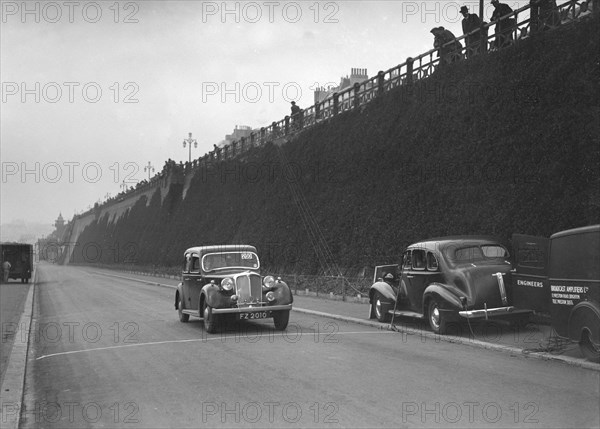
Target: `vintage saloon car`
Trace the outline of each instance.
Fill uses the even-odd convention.
[[[194,247],[187,249],[184,254],[182,281],[177,287],[175,299],[175,308],[178,312],[180,321],[186,323],[191,315],[202,319],[207,332],[214,333],[222,319],[229,316],[238,320],[248,320],[273,318],[276,330],[285,330],[288,324],[293,298],[290,290],[286,283],[271,276],[260,277],[260,264],[255,247],[246,245],[219,245]]]
[[[508,259],[510,254],[505,247],[494,239],[485,237],[464,236],[432,239],[410,245],[404,253],[401,266],[381,266],[376,269],[374,282],[369,291],[370,305],[370,318],[376,318],[382,322],[388,322],[392,314],[399,316],[407,316],[427,319],[432,330],[436,333],[446,334],[449,322],[467,319],[482,318],[499,318],[506,319],[516,324],[523,324],[528,320],[531,310],[515,308],[511,303],[510,281],[505,277],[509,275],[512,267]]]

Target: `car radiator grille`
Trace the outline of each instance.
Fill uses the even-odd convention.
[[[262,288],[260,276],[255,274],[250,274],[248,275],[243,275],[236,278],[236,293],[238,296],[238,304],[243,305],[252,304],[261,302],[262,294]]]

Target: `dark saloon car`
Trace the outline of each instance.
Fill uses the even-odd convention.
[[[260,263],[255,247],[246,245],[195,246],[186,250],[184,254],[182,281],[177,288],[175,299],[175,306],[181,322],[188,322],[190,315],[203,319],[206,331],[213,334],[222,320],[227,317],[243,320],[251,320],[273,318],[276,330],[283,330],[287,328],[293,297],[287,284],[280,279],[270,276],[260,277]]]
[[[511,303],[510,281],[506,277],[510,275],[512,267],[507,249],[495,239],[483,237],[462,236],[464,237],[447,237],[423,241],[410,245],[403,254],[402,266],[385,266],[377,267],[373,284],[369,290],[370,305],[370,318],[376,318],[382,322],[388,322],[392,315],[426,318],[431,328],[435,333],[446,334],[449,322],[467,319],[484,318],[506,319],[516,324],[523,324],[527,322],[531,311],[514,307]]]

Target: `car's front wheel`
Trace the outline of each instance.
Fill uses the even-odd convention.
[[[442,335],[446,333],[447,329],[447,321],[446,321],[442,311],[441,311],[439,302],[435,299],[433,299],[429,302],[428,311],[428,316],[429,324],[431,328],[434,333]]]
[[[202,307],[202,311],[204,327],[207,333],[215,333],[217,329],[217,317],[212,311],[212,307],[208,305],[203,300]]]
[[[181,294],[179,294],[178,297],[178,301],[177,305],[178,309],[178,314],[180,322],[185,323],[189,321],[189,314],[187,314],[183,313],[183,302]]]
[[[274,326],[276,330],[278,330],[282,331],[286,329],[288,325],[289,320],[289,316],[290,310],[285,310],[287,311],[280,311],[276,312],[273,316]]]
[[[379,322],[384,323],[388,322],[390,318],[387,309],[387,304],[384,303],[382,294],[379,292],[375,292],[373,299],[373,307],[375,316]]]

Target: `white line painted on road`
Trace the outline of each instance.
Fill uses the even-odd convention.
[[[175,340],[152,342],[122,345],[96,348],[70,351],[50,354],[38,357],[36,360],[40,360],[52,357],[69,355],[101,351],[127,348],[168,344],[203,342],[219,340],[226,342],[227,338],[236,339],[240,339],[234,335],[228,337],[216,336],[208,338],[200,338],[180,340]],[[378,334],[392,334],[395,332],[389,331],[356,331],[354,332],[337,332],[333,333],[329,332],[313,332],[305,335],[313,337],[316,335],[323,336],[351,335],[362,334],[367,334],[371,335]],[[268,337],[271,335],[261,335],[257,337],[253,336],[252,338]]]

